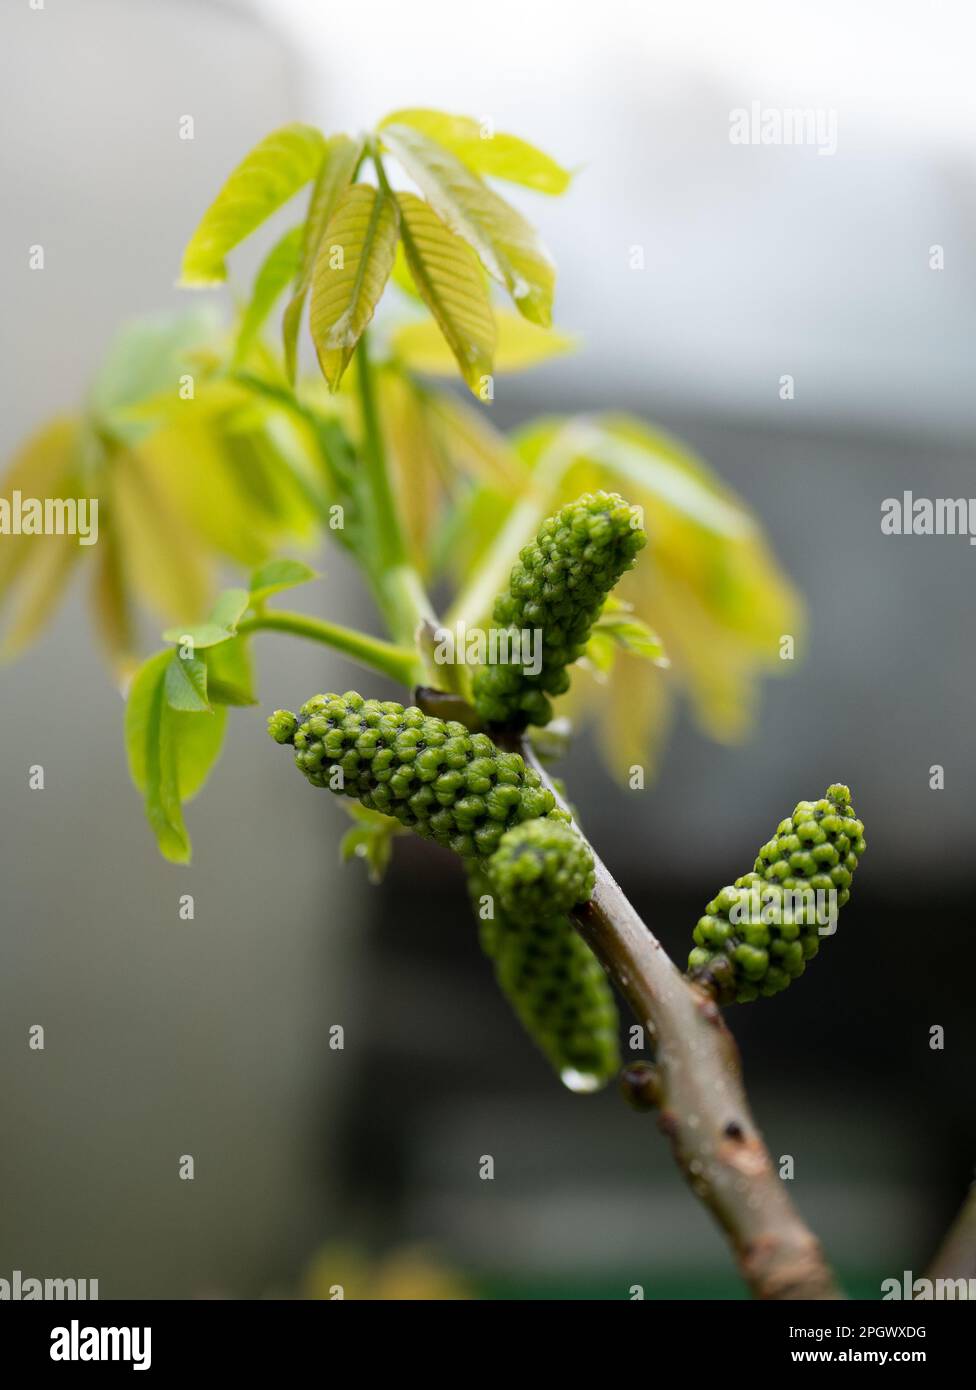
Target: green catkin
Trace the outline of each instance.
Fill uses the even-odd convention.
[[[799,976],[820,948],[820,926],[829,924],[830,906],[840,909],[849,900],[851,879],[865,848],[862,823],[856,816],[847,786],[833,784],[819,802],[799,802],[791,818],[781,821],[773,838],[761,848],[752,871],[725,888],[708,904],[692,935],[696,944],[688,959],[691,974],[708,973],[722,1003],[744,1002],[778,993]]]
[[[608,594],[623,574],[633,566],[637,554],[646,542],[640,509],[629,505],[617,494],[598,492],[582,496],[543,523],[534,541],[523,549],[511,575],[508,591],[497,598],[492,619],[501,628],[541,633],[541,668],[536,675],[525,674],[521,665],[499,663],[481,667],[472,679],[475,708],[486,723],[517,729],[550,723],[553,711],[548,697],[566,692],[570,680],[568,667],[582,655]]]
[[[364,806],[396,818],[402,824],[466,857],[487,858],[496,851],[506,831],[522,822],[549,815],[556,808],[553,794],[518,754],[501,751],[486,734],[469,732],[462,724],[441,719],[391,701],[368,700],[353,692],[317,695],[303,705],[298,716],[278,710],[269,718],[269,732],[276,742],[293,744],[296,765],[312,784],[359,800]]]
[[[606,1084],[620,1068],[617,1009],[611,989],[601,966],[566,916],[552,916],[528,923],[517,922],[505,912],[484,869],[472,863],[468,866],[468,887],[474,909],[479,918],[481,946],[494,965],[497,982],[530,1037],[571,1090],[592,1091]],[[493,917],[482,916],[482,904],[489,899],[493,904]]]
[[[579,903],[588,901],[594,889],[594,863],[591,851],[572,825],[554,812],[547,817],[524,822],[505,832],[489,864],[489,873],[503,911],[515,922],[526,925],[565,913]]]

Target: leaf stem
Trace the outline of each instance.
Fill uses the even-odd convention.
[[[285,632],[323,644],[341,652],[360,665],[381,673],[410,689],[423,675],[423,667],[414,648],[396,645],[328,621],[286,610],[267,610],[245,619],[237,627],[238,636],[263,631]]]
[[[364,332],[356,349],[356,377],[363,433],[363,459],[372,512],[373,538],[377,553],[368,560],[380,601],[394,637],[399,643],[412,644],[419,624],[426,619],[436,624],[436,617],[419,575],[409,559],[391,482],[383,435],[376,404],[374,373],[369,354],[368,337]]]

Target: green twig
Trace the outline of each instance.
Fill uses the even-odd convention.
[[[392,487],[381,426],[376,405],[374,376],[365,332],[356,350],[356,378],[362,423],[364,473],[368,488],[375,553],[368,560],[378,597],[394,637],[401,643],[413,643],[418,625],[424,620],[437,621],[419,575],[409,559]]]
[[[245,619],[236,627],[239,635],[262,631],[285,632],[318,642],[342,653],[359,664],[385,675],[409,688],[422,678],[423,668],[415,649],[396,645],[340,625],[298,613],[280,610],[269,610]]]

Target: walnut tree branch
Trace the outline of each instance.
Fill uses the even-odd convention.
[[[696,1196],[709,1208],[730,1241],[743,1278],[754,1295],[763,1299],[828,1299],[841,1297],[818,1242],[795,1210],[750,1113],[742,1081],[738,1050],[713,997],[681,974],[594,851],[596,886],[590,901],[572,913],[575,925],[647,1031],[655,1049],[660,1127],[669,1136],[676,1161]],[[552,787],[526,738],[507,739]]]
[[[927,1279],[934,1280],[976,1279],[976,1181],[971,1185],[964,1203],[927,1270]]]

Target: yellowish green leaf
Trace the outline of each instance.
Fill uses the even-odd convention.
[[[465,400],[440,391],[428,394],[425,399],[426,412],[434,423],[443,453],[451,470],[500,488],[510,497],[528,489],[530,479],[505,435],[491,423],[484,412],[476,409]]]
[[[157,613],[165,617],[190,622],[205,610],[211,587],[211,568],[209,559],[158,480],[147,470],[138,454],[131,452],[118,456],[114,469],[113,488],[114,526],[122,540],[123,562],[127,585],[135,588]]]
[[[174,658],[169,650],[150,656],[137,671],[129,691],[125,719],[125,740],[131,779],[143,796],[145,811],[162,855],[173,862],[189,863],[190,845],[181,806],[200,790],[220,752],[226,721],[226,709],[222,707],[210,713],[191,713],[174,710],[166,701],[167,674]]]
[[[664,666],[669,665],[661,638],[640,619],[604,613],[598,620],[594,634],[609,640],[631,654]]]
[[[0,660],[11,660],[20,654],[41,632],[63,598],[76,564],[84,553],[76,535],[35,535],[29,538],[34,550],[29,568],[22,572],[17,590],[15,611],[0,648]]]
[[[183,819],[179,791],[179,774],[172,719],[174,712],[168,710],[165,699],[165,673],[171,658],[169,651],[149,658],[135,675],[128,696],[125,721],[125,739],[131,779],[143,796],[146,815],[155,834],[160,852],[172,862],[187,863],[190,857],[190,844]]]
[[[332,392],[336,390],[361,336],[372,317],[391,273],[397,239],[397,210],[393,199],[368,185],[356,184],[345,190],[324,232],[313,272],[310,317],[311,331],[322,372]]]
[[[299,226],[287,231],[272,248],[257,272],[250,297],[241,319],[234,355],[235,364],[241,363],[247,356],[280,295],[297,273],[300,263],[303,227]]]
[[[222,591],[218,596],[209,615],[210,622],[234,631],[250,602],[250,596],[247,590],[235,587]]]
[[[575,350],[577,340],[554,330],[541,328],[530,321],[510,312],[494,311],[497,332],[492,371],[497,375],[524,370]],[[428,320],[419,320],[402,325],[392,334],[391,347],[396,356],[407,366],[414,370],[436,376],[453,375],[455,360],[436,324]]]
[[[132,674],[137,661],[135,653],[136,641],[129,599],[125,587],[120,541],[113,526],[109,525],[101,530],[95,558],[95,574],[90,593],[90,599],[94,623],[119,682],[124,685]]]
[[[250,602],[257,604],[275,594],[311,581],[319,577],[316,571],[303,562],[289,558],[281,558],[270,561],[252,574],[250,582]]]
[[[245,635],[206,649],[205,658],[208,675],[208,693],[210,700],[216,704],[247,706],[257,703],[254,691],[254,679],[249,640]]]
[[[435,110],[412,108],[393,112],[380,123],[381,132],[387,125],[406,125],[418,130],[430,139],[450,150],[471,169],[479,173],[523,185],[550,195],[562,194],[568,188],[572,175],[553,159],[533,145],[513,135],[495,131],[486,123],[481,123],[470,117],[452,115]]]
[[[355,823],[345,834],[340,843],[340,857],[344,863],[356,856],[366,861],[370,881],[375,884],[381,881],[389,864],[392,851],[392,841],[396,836],[405,832],[399,822],[393,818],[362,806],[355,802],[343,801],[344,807]]]
[[[391,278],[395,285],[414,302],[422,302],[419,292],[410,272],[402,240],[398,242]]]
[[[327,139],[324,155],[311,196],[303,233],[300,265],[293,295],[285,311],[283,326],[283,338],[288,381],[294,384],[297,364],[297,345],[303,311],[323,234],[341,197],[350,185],[363,153],[363,141],[340,134]]]
[[[327,145],[321,132],[307,125],[296,123],[277,129],[255,146],[230,175],[193,234],[184,254],[180,283],[189,287],[202,287],[222,283],[226,277],[225,255],[245,238],[316,175]]]
[[[391,467],[392,485],[412,561],[422,574],[428,573],[431,534],[441,508],[443,492],[443,459],[422,398],[409,379],[392,367],[378,374],[379,402]]]
[[[0,484],[0,496],[11,505],[15,493],[19,492],[23,498],[63,497],[72,495],[67,489],[67,480],[75,474],[80,426],[75,420],[61,417],[53,420],[30,437],[15,455]],[[39,540],[34,535],[0,534],[0,600],[4,596],[24,566],[39,554]]]
[[[391,125],[383,128],[382,139],[448,227],[473,246],[489,273],[507,287],[521,315],[547,328],[550,324],[555,278],[554,268],[534,229],[517,211],[492,190],[455,155],[414,128],[406,125]]]
[[[476,396],[481,396],[492,373],[496,332],[494,316],[478,257],[467,242],[449,230],[429,204],[409,193],[398,193],[401,239],[412,278],[466,383]]]

